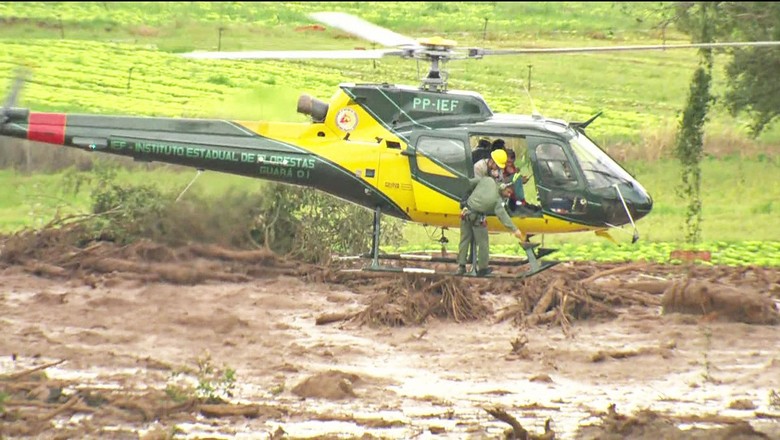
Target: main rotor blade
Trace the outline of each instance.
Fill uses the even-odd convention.
[[[600,47],[566,48],[538,48],[516,49],[471,49],[472,56],[489,55],[539,54],[574,53],[600,52],[621,51],[650,50],[682,49],[697,48],[711,48],[744,47],[780,46],[780,41],[761,41],[757,42],[706,43],[663,45],[612,46]]]
[[[325,24],[336,28],[364,39],[370,41],[389,47],[406,46],[419,46],[418,42],[414,39],[397,33],[366,21],[350,14],[338,12],[320,12],[309,14],[311,18]]]
[[[378,59],[390,55],[403,55],[403,51],[391,49],[376,49],[374,50],[326,50],[308,51],[304,50],[298,51],[256,51],[234,52],[194,52],[182,54],[183,57],[197,59],[232,59],[236,60],[243,59]]]

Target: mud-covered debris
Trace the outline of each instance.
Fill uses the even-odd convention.
[[[386,284],[386,293],[374,297],[366,309],[356,315],[355,320],[361,324],[388,326],[398,326],[419,325],[431,316],[460,322],[477,320],[488,315],[491,311],[475,290],[469,288],[463,280],[455,278],[435,278],[418,275],[405,275]]]
[[[203,404],[198,407],[201,414],[207,417],[217,418],[241,416],[241,417],[250,418],[276,419],[286,415],[288,411],[274,406],[254,404],[245,405],[233,404]]]
[[[530,382],[547,383],[553,383],[553,379],[547,374],[539,374],[534,376],[529,379]]]
[[[306,414],[306,418],[309,420],[326,421],[335,421],[352,423],[370,428],[379,429],[384,429],[402,427],[407,425],[406,423],[400,420],[388,420],[383,418],[365,417],[357,417],[353,415],[322,413],[317,414]]]
[[[64,304],[67,302],[67,294],[57,294],[46,292],[39,292],[34,295],[33,300],[37,304],[54,306]]]
[[[276,428],[276,429],[271,435],[268,440],[279,440],[283,439],[286,433],[283,428],[280,426]]]
[[[355,313],[338,312],[336,313],[326,313],[321,315],[316,318],[315,323],[317,325],[324,325],[336,322],[347,320],[353,318],[355,315]]]
[[[286,275],[295,276],[309,276],[314,272],[309,266],[289,261],[266,249],[250,250],[236,250],[213,245],[192,244],[187,246],[171,247],[146,240],[141,240],[125,246],[103,241],[81,244],[75,238],[80,233],[72,227],[21,232],[15,235],[0,237],[0,264],[20,265],[26,271],[41,277],[60,278],[79,277],[85,279],[91,274],[105,275],[110,278],[134,279],[150,282],[162,282],[181,285],[194,285],[210,281],[245,282],[258,277]]]
[[[740,399],[730,402],[728,409],[745,410],[752,410],[756,409],[756,405],[750,400],[746,399]]]
[[[719,416],[673,416],[657,413],[651,410],[641,410],[635,415],[625,415],[617,412],[614,403],[608,407],[607,413],[601,416],[602,420],[600,425],[581,426],[575,438],[586,440],[622,440],[628,438],[642,440],[666,439],[671,440],[708,440],[712,439],[727,440],[741,439],[739,440],[768,439],[767,435],[755,430],[748,422],[738,419]],[[696,423],[699,422],[716,423],[729,425],[722,428],[711,428],[707,429],[693,428],[683,430],[677,425],[684,424]]]
[[[333,370],[319,373],[309,377],[294,387],[291,392],[303,398],[320,398],[334,400],[352,398],[357,397],[352,386],[360,380],[360,377],[354,374]]]
[[[725,285],[687,279],[672,284],[665,292],[662,299],[663,313],[679,313],[703,315],[708,315],[710,319],[724,320],[752,324],[774,325],[780,323],[780,312],[774,302],[770,298],[761,295],[751,289],[745,288],[738,289]]]
[[[133,259],[150,262],[167,262],[176,261],[177,258],[175,250],[166,245],[147,240],[139,240],[139,241],[123,249],[122,256],[126,258],[136,257]]]
[[[642,347],[635,349],[602,350],[600,350],[590,356],[590,360],[595,363],[602,362],[608,359],[625,359],[638,356],[649,355],[658,355],[664,358],[668,358],[672,356],[672,350],[674,347],[674,342],[664,344],[658,347]]]
[[[0,379],[0,394],[5,396],[3,403],[6,410],[0,413],[0,434],[35,438],[44,433],[56,431],[64,438],[82,438],[85,434],[85,425],[77,425],[56,428],[55,420],[63,417],[67,418],[78,414],[89,415],[91,423],[98,425],[104,424],[143,423],[153,420],[162,420],[174,414],[190,411],[195,404],[195,400],[173,401],[166,393],[155,390],[137,390],[133,393],[123,390],[89,389],[83,384],[76,381],[50,379],[43,373],[44,369],[61,364],[64,359],[15,373],[5,374]]]
[[[506,307],[498,313],[498,322],[510,319],[518,326],[525,327],[543,324],[560,325],[567,334],[572,320],[586,318],[601,311],[608,313],[614,313],[592,298],[586,286],[574,279],[559,275],[553,277],[548,275],[532,278],[523,282],[522,286],[517,286],[513,291],[517,300],[516,304]]]
[[[526,334],[522,334],[510,342],[512,349],[510,353],[507,358],[512,359],[523,359],[527,360],[532,358],[532,354],[528,346],[529,341]]]
[[[544,433],[540,434],[531,433],[524,428],[517,419],[501,407],[496,406],[491,408],[482,408],[489,414],[497,419],[510,425],[511,428],[506,431],[504,437],[507,440],[555,440],[555,432],[552,428],[552,419],[545,420]]]

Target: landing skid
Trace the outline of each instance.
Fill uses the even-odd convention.
[[[434,276],[446,276],[476,278],[511,279],[523,279],[537,274],[560,263],[556,261],[541,262],[541,258],[552,253],[556,249],[543,248],[535,249],[540,245],[528,242],[520,243],[526,254],[526,258],[510,259],[491,259],[490,266],[512,266],[516,267],[528,265],[528,270],[518,273],[510,273],[494,272],[481,277],[476,276],[475,250],[473,242],[471,252],[472,258],[471,271],[461,274],[451,270],[443,270],[439,268],[409,267],[404,267],[381,265],[379,260],[412,261],[431,263],[439,263],[456,264],[458,259],[451,257],[412,253],[404,254],[379,254],[379,248],[381,221],[381,211],[378,206],[374,212],[374,225],[372,239],[372,253],[351,257],[340,257],[339,260],[371,259],[371,265],[358,269],[344,269],[343,272],[369,272],[423,274]]]
[[[457,263],[456,257],[445,257],[432,255],[433,251],[423,251],[427,253],[384,254],[380,254],[377,259],[382,260],[409,261],[420,261],[432,263]],[[490,266],[521,266],[529,263],[528,258],[498,259],[491,256]],[[556,249],[546,248],[539,248],[534,254],[536,259],[546,256],[556,251]],[[338,257],[341,260],[374,259],[370,253],[356,256]]]
[[[495,279],[508,279],[517,280],[530,277],[550,268],[560,263],[556,261],[549,261],[547,262],[541,262],[538,267],[524,272],[511,274],[507,273],[494,272],[484,276],[478,276],[473,272],[468,272],[464,274],[458,274],[457,272],[440,270],[427,268],[407,267],[382,266],[374,267],[370,266],[359,269],[345,269],[341,272],[368,272],[391,273],[420,274],[433,276],[454,277],[474,278]]]

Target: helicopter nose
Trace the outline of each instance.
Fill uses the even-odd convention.
[[[624,225],[642,218],[651,212],[653,204],[652,198],[648,193],[638,182],[635,181],[630,184],[622,184],[615,186],[613,195],[604,199],[607,222],[614,225]]]
[[[652,198],[647,191],[640,187],[636,187],[634,197],[632,202],[633,208],[629,205],[629,210],[635,215],[634,219],[637,220],[645,216],[651,212],[653,206],[653,202]]]

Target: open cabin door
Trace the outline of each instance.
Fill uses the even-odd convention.
[[[473,174],[473,165],[471,161],[471,148],[468,142],[468,132],[463,129],[424,131],[412,133],[408,149],[405,153],[409,157],[415,203],[418,211],[427,213],[448,214],[456,214],[459,210],[459,201],[468,188],[468,178]]]

